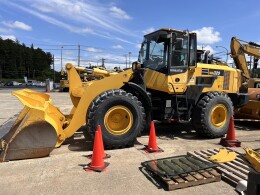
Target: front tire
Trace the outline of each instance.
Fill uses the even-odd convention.
[[[228,96],[228,95],[224,93],[214,92],[208,92],[197,104],[192,114],[192,123],[197,133],[205,137],[211,138],[215,138],[224,136],[227,132],[231,116],[233,116],[233,105],[231,100]]]
[[[133,146],[137,136],[139,135],[144,128],[145,120],[145,116],[144,109],[140,101],[134,96],[130,93],[128,93],[123,90],[110,90],[103,93],[96,98],[91,104],[88,111],[87,116],[87,129],[93,137],[98,125],[100,125],[102,130],[102,134],[105,148],[111,149],[122,148]]]

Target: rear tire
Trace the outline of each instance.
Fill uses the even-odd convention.
[[[231,116],[233,116],[233,105],[231,100],[228,96],[228,95],[224,93],[214,92],[208,92],[197,104],[193,111],[192,116],[192,123],[197,133],[205,137],[211,138],[215,138],[224,136],[227,132]]]
[[[87,129],[93,138],[98,125],[100,125],[102,130],[102,134],[105,148],[111,149],[122,148],[133,146],[137,136],[139,135],[144,128],[145,120],[145,116],[144,109],[140,101],[136,97],[131,94],[119,89],[120,90],[110,90],[103,93],[96,98],[91,104],[88,110],[87,117]]]

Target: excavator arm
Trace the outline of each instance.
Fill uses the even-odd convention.
[[[257,44],[252,42],[248,42],[235,38],[237,37],[232,37],[230,45],[231,51],[231,56],[234,60],[237,68],[241,70],[242,72],[243,78],[244,76],[243,82],[248,82],[248,81],[250,78],[250,72],[247,66],[247,64],[245,54],[256,57],[256,58],[260,58],[260,45]],[[243,41],[243,45],[242,43]]]

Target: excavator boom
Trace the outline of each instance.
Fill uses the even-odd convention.
[[[250,80],[250,72],[248,69],[245,54],[258,58],[260,58],[260,45],[257,44],[252,42],[248,42],[235,38],[237,37],[232,37],[230,45],[231,51],[231,56],[234,60],[237,68],[241,70],[246,81],[248,81],[249,78]],[[244,43],[246,44],[242,44],[242,42]]]

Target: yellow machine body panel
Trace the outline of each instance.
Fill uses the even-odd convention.
[[[186,92],[187,86],[196,85],[200,84],[209,85],[209,87],[205,87],[202,92],[205,93],[211,91],[222,91],[228,93],[238,93],[239,89],[241,85],[241,71],[235,69],[228,66],[198,63],[196,67],[192,67],[188,68],[184,73],[180,73],[172,75],[167,75],[157,71],[150,69],[146,69],[144,77],[146,84],[147,88],[171,94],[182,94]],[[213,83],[211,86],[211,81]]]

